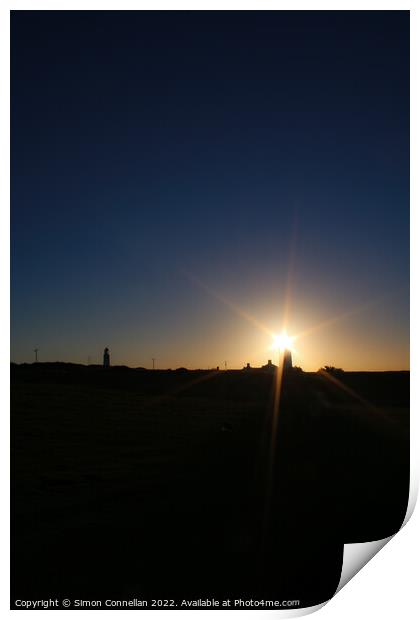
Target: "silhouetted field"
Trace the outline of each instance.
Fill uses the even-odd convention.
[[[269,498],[267,503],[270,435],[273,397],[273,376],[262,372],[151,371],[122,368],[106,369],[65,364],[12,365],[12,598],[141,598],[180,599],[205,597],[238,598],[299,599],[302,606],[316,604],[332,596],[339,581],[343,543],[376,540],[395,533],[402,523],[407,505],[409,482],[409,373],[345,373],[334,378],[312,373],[292,373],[284,377]]]

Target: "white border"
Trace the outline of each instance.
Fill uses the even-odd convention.
[[[418,134],[418,120],[412,111],[420,109],[418,90],[418,64],[419,34],[417,11],[413,4],[392,1],[344,2],[281,2],[262,0],[258,2],[250,0],[236,1],[179,1],[171,0],[151,2],[119,1],[47,1],[42,2],[28,1],[4,2],[0,9],[0,63],[2,79],[1,116],[1,143],[2,165],[0,169],[0,187],[2,202],[0,229],[2,236],[0,270],[2,279],[1,334],[2,367],[0,372],[3,400],[1,467],[4,483],[3,497],[8,497],[9,473],[9,426],[8,421],[9,399],[9,296],[8,292],[10,247],[9,242],[9,144],[9,10],[44,10],[53,9],[70,10],[81,9],[106,10],[173,9],[230,10],[411,10],[412,33],[411,37],[412,53],[411,108],[412,112],[411,183],[411,317],[420,317],[419,291],[416,283],[420,265],[417,236],[420,232],[418,211],[412,206],[418,204],[417,180],[419,159],[417,154]],[[356,615],[368,618],[374,615],[384,618],[395,618],[396,614],[405,618],[417,617],[418,600],[416,601],[418,567],[419,517],[418,512],[382,553],[363,569],[363,576],[352,579],[352,586],[345,588],[324,607],[320,613],[327,620],[330,613],[332,618],[353,619]],[[419,467],[416,455],[418,443],[418,425],[416,421],[416,410],[419,403],[419,370],[418,357],[419,331],[412,320],[411,346],[412,396],[412,492],[417,493]],[[9,554],[4,551],[9,548],[9,505],[2,503],[1,520],[3,537],[1,575],[1,607],[8,613],[22,613],[18,611],[9,611]],[[188,618],[210,616],[217,611],[188,611]],[[277,611],[258,611],[259,615],[278,613]],[[142,611],[142,614],[161,614],[165,612]],[[76,612],[70,611],[66,613],[91,613],[102,614],[103,612]],[[172,611],[178,618],[183,611]],[[236,614],[248,614],[245,610]],[[289,612],[280,612],[283,617]],[[110,611],[105,614],[120,613]]]

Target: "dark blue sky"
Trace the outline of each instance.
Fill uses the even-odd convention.
[[[349,368],[408,368],[409,203],[409,11],[270,12],[83,12],[13,11],[11,20],[12,136],[12,360],[30,362],[36,345],[43,360],[87,361],[99,358],[103,346],[110,346],[113,362],[147,366],[157,356],[160,367],[229,365],[239,367],[248,360],[257,364],[267,359],[267,337],[207,290],[207,286],[276,331],[281,325],[291,251],[293,246],[292,302],[288,331],[299,332],[335,317],[349,314],[296,343],[301,366],[310,369],[329,363]]]

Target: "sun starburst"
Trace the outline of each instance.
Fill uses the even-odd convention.
[[[279,351],[292,350],[294,338],[288,335],[286,331],[284,331],[279,334],[274,335],[273,340],[271,347],[272,350]]]

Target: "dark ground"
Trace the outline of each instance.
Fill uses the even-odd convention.
[[[148,371],[123,368],[104,369],[66,364],[12,365],[12,599],[62,599],[138,599],[253,598],[300,600],[300,606],[314,605],[333,596],[340,577],[343,543],[376,540],[396,533],[403,521],[407,505],[409,484],[409,372],[346,373],[335,378],[311,373],[291,374],[284,377],[277,436],[269,518],[265,521],[270,422],[274,376],[260,372]]]

